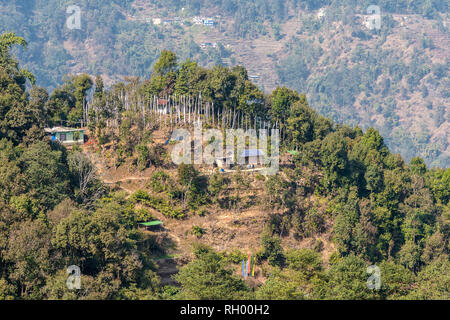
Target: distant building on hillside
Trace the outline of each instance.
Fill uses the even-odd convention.
[[[202,19],[201,17],[194,17],[193,19],[193,23],[197,25],[199,25],[203,24]]]
[[[206,26],[214,26],[216,24],[215,20],[214,20],[210,18],[206,18],[202,20],[203,25]]]
[[[158,220],[153,221],[147,222],[142,222],[137,225],[141,226],[148,231],[152,231],[161,230],[163,227],[163,222]]]
[[[237,162],[235,162],[234,157],[234,152],[229,152],[224,156],[215,157],[214,162],[214,166],[223,169],[230,169],[236,166],[245,165],[249,168],[253,167],[256,165],[262,165],[264,162],[264,156],[265,156],[263,151],[259,149],[244,149],[237,157]]]
[[[44,128],[45,132],[49,135],[52,141],[58,141],[63,144],[69,145],[74,144],[83,144],[85,135],[84,134],[84,129],[71,128],[65,127],[54,127],[52,128]]]
[[[198,16],[193,18],[193,23],[197,25],[212,26],[213,26],[217,23],[216,22],[213,18],[205,17],[198,17]]]
[[[325,8],[321,8],[318,12],[317,14],[317,18],[320,19],[324,18],[326,16],[326,12]]]
[[[263,159],[264,155],[263,151],[259,149],[247,149],[249,150],[244,150],[240,155],[238,161],[238,163],[249,164],[259,165],[263,163]]]
[[[215,48],[217,47],[217,43],[215,41],[214,43],[208,42],[204,42],[200,44],[200,46],[202,49],[206,49],[207,47],[211,47]]]

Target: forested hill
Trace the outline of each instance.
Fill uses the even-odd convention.
[[[0,35],[0,299],[208,299],[448,299],[450,290],[450,169],[429,169],[419,156],[408,164],[397,154],[391,154],[378,130],[338,125],[310,108],[306,96],[283,86],[266,95],[251,82],[245,68],[217,66],[207,69],[190,60],[180,61],[173,52],[163,51],[155,64],[150,79],[129,78],[106,89],[101,76],[92,79],[88,74],[73,75],[52,92],[35,85],[35,75],[21,67],[9,51],[14,46],[26,46],[26,40],[11,33]],[[232,114],[239,114],[243,126],[256,128],[255,120],[276,122],[281,131],[280,170],[274,175],[263,175],[245,166],[224,172],[207,165],[174,164],[170,156],[179,142],[169,139],[174,128],[192,129],[192,123],[201,117],[209,128],[230,129]],[[46,136],[44,129],[62,122],[75,126],[87,122],[88,143],[69,147]],[[67,272],[69,266],[78,266],[81,279],[79,288],[71,287]],[[256,271],[247,277],[241,277],[241,264],[251,255]],[[163,229],[142,229],[142,222],[162,222]],[[200,112],[199,101],[206,103],[215,120]],[[173,111],[160,113],[159,102]],[[168,95],[179,98],[167,106]],[[189,106],[180,112],[180,103]]]
[[[11,31],[29,40],[27,51],[17,50],[20,62],[36,75],[39,85],[51,89],[61,84],[64,75],[78,73],[101,74],[107,86],[127,76],[149,77],[154,64],[162,49],[173,50],[182,60],[189,58],[209,67],[219,64],[230,66],[239,65],[245,66],[254,82],[268,93],[278,85],[284,85],[306,94],[312,106],[322,114],[337,122],[360,126],[365,129],[372,126],[381,132],[392,151],[401,153],[408,161],[419,154],[428,165],[446,167],[450,165],[449,91],[448,64],[449,58],[448,1],[438,0],[357,1],[353,0],[219,0],[215,1],[197,0],[150,1],[138,0],[77,1],[45,0],[14,1],[0,0],[0,32]],[[369,5],[379,5],[382,17],[379,29],[370,30],[362,24]],[[69,29],[65,21],[72,15],[65,10],[74,3],[81,8],[81,29]],[[203,26],[196,17],[213,20],[214,26]]]

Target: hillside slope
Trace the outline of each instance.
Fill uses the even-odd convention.
[[[207,2],[192,5],[183,1],[166,2],[152,1],[108,1],[96,4],[81,3],[81,30],[70,30],[65,25],[68,15],[65,10],[69,2],[42,1],[36,0],[26,6],[16,2],[0,2],[0,32],[10,30],[29,39],[29,48],[23,52],[18,52],[21,62],[38,76],[38,84],[51,88],[60,84],[64,75],[84,72],[92,75],[101,74],[108,85],[129,75],[148,78],[152,67],[162,49],[173,50],[181,59],[192,58],[204,66],[241,64],[247,68],[254,82],[268,93],[278,85],[284,85],[306,94],[316,110],[337,122],[358,125],[363,128],[373,126],[383,134],[389,147],[409,160],[416,155],[423,157],[428,165],[446,167],[450,166],[449,105],[449,50],[448,13],[446,5],[437,0],[430,9],[424,1],[416,1],[410,6],[400,3],[396,7],[386,4],[381,7],[382,21],[380,30],[369,30],[362,24],[366,7],[362,4],[355,7],[347,1],[308,1],[306,6],[297,6],[291,1],[269,1],[269,7],[245,1],[233,7],[226,1],[220,2],[215,6]],[[197,17],[212,17],[217,24],[213,27],[194,24]]]

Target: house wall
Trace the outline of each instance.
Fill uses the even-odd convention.
[[[249,164],[259,164],[260,162],[260,157],[258,156],[250,156],[249,159]]]
[[[230,164],[229,163],[228,164],[226,159],[216,159],[215,161],[218,167],[223,168],[230,168]],[[228,161],[230,161],[229,159]]]
[[[244,157],[243,160],[244,164],[261,164],[262,162],[262,160],[261,156],[247,156],[249,157]]]

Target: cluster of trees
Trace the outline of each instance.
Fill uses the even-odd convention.
[[[447,299],[449,290],[448,283],[449,262],[444,260],[439,260],[427,266],[416,275],[408,269],[392,261],[385,260],[378,265],[382,278],[379,290],[368,290],[367,285],[367,262],[355,255],[336,258],[332,260],[329,268],[325,269],[320,253],[311,249],[292,249],[283,253],[283,267],[274,266],[262,271],[267,278],[266,282],[261,286],[254,288],[234,274],[230,265],[234,264],[233,259],[239,263],[243,256],[236,252],[225,254],[216,252],[210,248],[201,245],[194,248],[195,259],[182,268],[175,278],[180,283],[180,287],[166,287],[163,294],[164,299],[241,299],[300,300],[312,299],[343,300],[389,299]],[[277,248],[277,242],[265,240],[265,244],[271,249]],[[262,251],[256,261],[260,261],[265,257]]]
[[[266,97],[247,80],[245,69],[240,67],[204,69],[189,61],[179,65],[173,53],[165,52],[155,65],[154,76],[141,84],[136,78],[105,91],[100,77],[93,81],[85,75],[74,77],[50,95],[40,87],[26,88],[27,79],[33,84],[34,76],[20,67],[10,53],[11,45],[26,45],[24,39],[10,33],[0,36],[0,221],[0,299],[7,299],[297,299],[444,299],[448,297],[450,210],[450,169],[428,169],[422,159],[414,158],[408,166],[399,155],[391,155],[378,131],[336,125],[310,108],[305,96],[286,88],[279,88]],[[125,90],[151,95],[164,95],[176,92],[195,95],[201,94],[218,108],[236,108],[247,114],[261,114],[277,120],[284,131],[282,150],[297,149],[292,166],[287,167],[278,175],[261,179],[264,183],[267,206],[275,212],[263,232],[257,265],[268,279],[261,287],[252,288],[233,272],[233,264],[241,261],[241,253],[221,253],[204,246],[195,247],[193,260],[182,268],[175,278],[180,287],[162,287],[153,258],[164,250],[152,236],[137,228],[138,223],[153,218],[145,206],[153,207],[173,218],[181,218],[190,210],[202,215],[208,205],[219,205],[239,213],[242,193],[250,184],[249,178],[239,171],[228,179],[216,173],[206,179],[192,166],[179,166],[175,176],[167,175],[161,146],[149,146],[151,139],[139,129],[139,117],[132,110],[120,109],[124,115],[116,133],[106,127],[114,111],[108,107],[121,105],[116,96]],[[153,194],[141,191],[128,198],[125,194],[109,191],[99,180],[89,159],[75,147],[71,151],[44,138],[43,128],[63,115],[70,121],[78,121],[90,88],[98,111],[89,115],[91,129],[99,139],[117,139],[119,147],[110,149],[127,161],[129,157],[136,157],[136,170],[151,165],[160,169],[150,179],[149,188]],[[326,269],[320,253],[324,246],[318,241],[314,249],[287,250],[282,247],[282,238],[290,234],[298,238],[329,234],[337,249],[328,261],[330,267]],[[378,264],[384,277],[380,291],[368,291],[366,268],[370,264]],[[82,290],[70,291],[66,285],[68,265],[80,266],[82,274]],[[205,233],[203,229],[194,227],[193,231],[198,237]],[[135,138],[137,149],[130,141]]]
[[[19,68],[17,61],[9,54],[10,47],[16,44],[27,45],[23,38],[8,33],[0,36],[0,111],[2,120],[0,126],[0,235],[0,299],[111,299],[115,298],[132,299],[136,296],[150,298],[160,289],[155,266],[150,257],[155,248],[154,241],[137,230],[137,223],[142,216],[137,213],[132,203],[126,200],[124,194],[111,194],[106,198],[105,189],[96,176],[89,159],[76,148],[69,152],[62,146],[44,138],[43,126],[52,121],[54,115],[66,112],[64,103],[56,97],[50,104],[45,90],[35,86],[28,92],[25,85],[28,78],[32,84],[35,80],[28,71]],[[66,270],[69,265],[78,265],[82,271],[83,289],[75,292],[67,289],[66,282],[68,275]],[[74,100],[71,110],[77,110],[84,97],[88,77],[74,78],[73,96]],[[66,95],[58,91],[50,97]]]
[[[228,111],[232,109],[243,113],[246,115],[253,115],[264,116],[267,110],[264,107],[264,96],[260,89],[249,80],[247,70],[240,66],[236,66],[231,69],[220,65],[214,67],[210,69],[204,68],[200,66],[194,61],[189,59],[178,65],[177,57],[173,52],[164,50],[155,64],[151,78],[144,82],[142,89],[144,93],[150,96],[164,96],[175,95],[180,96],[184,95],[197,97],[201,96],[203,100],[212,102],[220,111],[224,110]]]
[[[361,129],[331,124],[328,120],[317,115],[300,96],[290,101],[286,98],[285,109],[291,111],[286,121],[289,129],[286,143],[299,149],[294,158],[295,168],[285,168],[282,175],[270,177],[265,183],[268,204],[280,213],[271,219],[268,231],[263,237],[264,250],[262,255],[272,264],[282,268],[280,282],[272,285],[285,284],[287,292],[295,278],[289,274],[291,268],[283,256],[278,235],[289,234],[289,230],[299,238],[324,235],[331,231],[331,238],[338,250],[330,260],[331,266],[325,277],[326,290],[315,279],[305,285],[316,297],[391,298],[446,298],[449,289],[446,285],[434,287],[426,295],[420,279],[429,278],[433,272],[440,275],[438,281],[448,281],[449,251],[449,198],[448,187],[450,175],[449,169],[429,169],[421,158],[413,158],[408,166],[400,156],[390,153],[381,135],[371,127],[364,134]],[[363,276],[363,262],[381,264],[382,274],[390,280],[402,279],[404,286],[401,293],[383,289],[374,296],[361,289],[362,282],[355,280]],[[332,273],[338,270],[347,274],[338,274],[334,281]],[[359,275],[355,274],[348,278],[355,269]],[[293,290],[292,295],[299,293]]]

